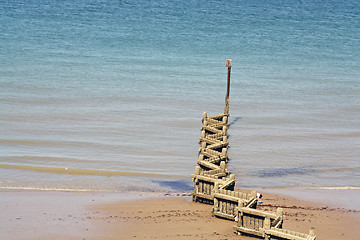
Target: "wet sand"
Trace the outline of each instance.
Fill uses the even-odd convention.
[[[235,223],[231,221],[216,218],[211,216],[211,206],[192,202],[188,194],[109,193],[69,192],[35,192],[13,191],[0,191],[0,198],[0,239],[95,239],[99,240],[112,239],[227,239],[254,239],[235,235],[232,229]],[[284,228],[307,233],[310,227],[315,227],[318,239],[341,239],[352,240],[359,239],[360,233],[360,211],[336,207],[321,203],[316,203],[296,199],[283,195],[264,193],[264,204],[258,208],[272,211],[279,207],[284,208],[285,216]]]

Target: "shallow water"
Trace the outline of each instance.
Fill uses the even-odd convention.
[[[202,113],[217,114],[222,112],[226,87],[225,58],[233,59],[230,100],[230,129],[229,170],[235,174],[239,187],[286,187],[359,186],[360,176],[360,69],[360,8],[356,1],[320,1],[282,2],[244,1],[226,4],[218,1],[145,1],[42,1],[2,1],[0,8],[0,43],[0,110],[0,188],[34,188],[167,191],[171,190],[188,190],[192,184],[190,178],[196,163]]]

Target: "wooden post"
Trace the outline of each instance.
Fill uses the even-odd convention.
[[[196,166],[195,169],[195,175],[199,175],[200,173],[200,168],[201,170],[200,166]]]
[[[201,137],[204,138],[205,138],[205,133],[206,135],[205,130],[202,130],[201,133]]]
[[[228,67],[227,85],[227,88],[226,99],[229,99],[230,89],[230,76],[232,64],[232,60],[231,59],[227,59],[226,62],[226,67]]]
[[[226,157],[227,153],[227,148],[223,147],[225,148],[222,148],[222,154],[221,152],[222,156]]]
[[[225,99],[225,101],[224,114],[229,115],[229,102],[230,86],[230,76],[232,64],[232,60],[228,59],[226,61],[226,67],[228,67],[228,71],[227,84],[227,91]]]
[[[207,117],[207,112],[203,112],[203,121],[205,121]]]
[[[266,217],[264,221],[264,229],[269,230],[271,227],[271,222],[269,217]]]
[[[222,130],[225,136],[226,134],[227,136],[227,132],[228,128],[225,126],[223,126]]]
[[[221,161],[220,164],[220,168],[224,170],[225,170],[226,166],[226,165],[225,161]]]
[[[310,228],[309,233],[310,236],[315,236],[315,228],[311,227],[313,228]]]
[[[226,124],[227,124],[228,120],[228,117],[226,115],[223,119],[223,123]]]
[[[216,182],[214,184],[214,193],[217,193],[219,190],[219,184],[220,183]]]
[[[244,207],[244,202],[241,200],[239,200],[238,203],[238,210],[237,208],[238,213],[237,211],[238,217],[238,222],[237,226],[242,227],[243,223],[242,213],[240,209],[243,207]]]

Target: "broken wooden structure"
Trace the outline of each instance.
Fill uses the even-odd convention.
[[[278,208],[276,212],[269,212],[256,209],[257,203],[256,191],[245,193],[235,189],[235,175],[229,173],[227,168],[228,158],[228,145],[229,145],[227,132],[229,127],[228,121],[229,117],[229,107],[230,73],[232,65],[231,60],[227,60],[226,66],[228,67],[227,93],[225,99],[224,113],[212,116],[208,116],[206,112],[204,112],[202,120],[201,136],[199,140],[199,150],[197,164],[195,168],[195,174],[192,174],[192,179],[194,183],[193,201],[196,201],[213,205],[212,212],[214,216],[230,220],[234,220],[238,223],[234,228],[235,233],[250,235],[267,240],[316,240],[314,229],[310,229],[309,234],[299,233],[292,231],[282,229],[284,219],[282,208]]]
[[[315,240],[316,238],[314,228],[309,229],[309,234],[301,233],[293,231],[283,229],[279,229],[274,227],[270,227],[268,223],[264,229],[264,239],[267,240]]]
[[[249,194],[238,191],[230,190],[226,190],[218,188],[215,188],[214,195],[214,203],[212,211],[214,216],[215,216],[231,220],[235,220],[237,215],[237,208],[244,206],[251,208],[256,207],[257,200],[256,195],[256,191],[253,191]]]
[[[267,221],[269,222],[270,226],[278,229],[282,229],[283,217],[283,212],[282,208],[278,208],[275,213],[251,208],[244,206],[242,206],[237,208],[238,224],[234,228],[235,232],[242,234],[243,233],[254,235],[260,237],[264,237],[264,227]]]

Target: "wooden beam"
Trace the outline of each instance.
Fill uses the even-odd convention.
[[[256,230],[243,227],[236,226],[233,228],[237,231],[253,235],[257,236],[264,237],[264,233],[259,231],[256,231]]]
[[[260,216],[265,218],[268,217],[271,219],[276,219],[278,216],[274,213],[267,212],[259,210],[246,207],[242,207],[244,208],[239,208],[239,211],[252,215]]]
[[[232,220],[232,221],[236,218],[232,215],[220,212],[219,213],[218,211],[213,213],[215,216],[231,220]]]
[[[197,163],[200,165],[213,170],[221,169],[220,166],[217,165],[206,161],[205,160],[201,160],[199,161],[198,159]]]
[[[234,184],[235,186],[235,180],[228,180],[225,184],[220,187],[220,189],[224,189]]]
[[[201,130],[205,130],[215,133],[213,134],[222,133],[222,129],[218,129],[210,126],[203,126]]]

